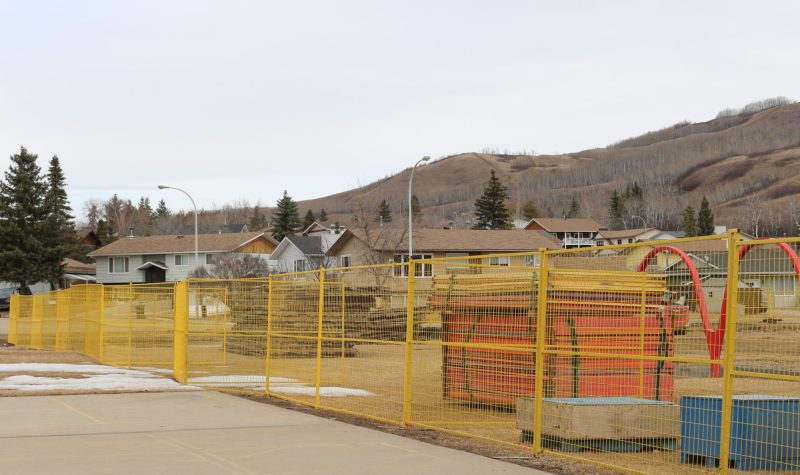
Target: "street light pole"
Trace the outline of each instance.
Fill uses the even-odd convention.
[[[413,244],[412,240],[413,222],[412,202],[413,182],[413,176],[416,168],[420,163],[430,161],[430,156],[425,156],[418,160],[412,168],[410,175],[408,189],[408,239],[409,247],[408,251],[409,261],[412,257],[413,253]]]
[[[189,198],[192,203],[194,210],[194,242],[195,268],[199,268],[199,249],[198,226],[198,213],[196,205],[192,197],[185,191],[181,189],[175,187],[163,185],[158,185],[158,189],[171,189],[182,192]]]

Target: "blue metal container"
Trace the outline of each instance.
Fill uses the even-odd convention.
[[[800,399],[778,396],[756,395],[734,395],[731,425],[730,467],[742,470],[800,470]],[[721,396],[683,396],[681,400],[681,462],[702,464],[710,467],[719,466],[722,402]]]

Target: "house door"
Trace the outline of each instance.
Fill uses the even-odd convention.
[[[155,266],[149,266],[145,271],[145,283],[156,283],[165,282],[166,278],[166,272],[165,270]]]

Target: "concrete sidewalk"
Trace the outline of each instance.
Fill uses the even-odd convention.
[[[289,474],[472,474],[535,474],[543,472],[386,433],[313,416],[210,391],[180,393],[118,394],[67,396],[9,397],[0,400],[0,471],[4,474],[96,473]]]

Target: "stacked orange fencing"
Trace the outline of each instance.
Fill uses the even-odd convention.
[[[274,275],[261,279],[199,280],[160,285],[82,286],[35,296],[13,296],[8,340],[16,345],[59,351],[76,351],[113,365],[171,369],[176,380],[192,385],[265,394],[299,403],[401,425],[422,427],[507,445],[527,454],[565,457],[636,473],[800,471],[800,308],[798,304],[799,238],[743,242],[736,231],[724,235],[661,242],[507,255],[439,258],[384,265],[325,269]]]

